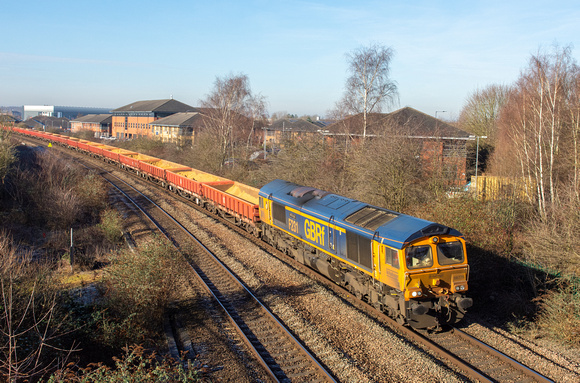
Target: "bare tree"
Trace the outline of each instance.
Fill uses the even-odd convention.
[[[63,361],[74,349],[66,350],[56,346],[67,331],[63,329],[66,321],[59,320],[56,307],[56,294],[49,289],[50,283],[45,277],[46,270],[43,270],[38,261],[33,262],[29,254],[19,254],[14,247],[6,234],[2,232],[0,236],[0,359],[0,376],[11,382],[28,380],[41,375],[54,368],[61,366]]]
[[[221,78],[217,77],[212,91],[202,102],[207,117],[205,121],[206,129],[212,133],[217,140],[222,166],[227,156],[234,157],[234,147],[241,142],[249,142],[253,133],[255,119],[266,114],[265,99],[260,95],[254,95],[251,90],[248,76],[243,74],[231,75]]]
[[[352,184],[351,196],[366,202],[398,211],[403,211],[421,198],[422,191],[421,182],[421,146],[419,142],[410,138],[400,130],[407,130],[396,124],[386,124],[382,127],[386,135],[354,144],[353,149],[349,152],[347,168]]]
[[[572,133],[571,148],[572,168],[573,172],[571,178],[573,198],[580,202],[580,71],[576,71],[571,92],[570,122]]]
[[[509,90],[508,86],[494,84],[483,89],[479,89],[469,96],[462,110],[459,119],[460,128],[477,136],[487,136],[492,145],[496,138],[497,132],[497,122],[499,118],[499,114],[502,108],[508,100]]]
[[[350,77],[347,79],[345,94],[338,104],[337,109],[343,111],[347,114],[363,113],[363,138],[367,136],[367,115],[372,112],[381,112],[384,106],[390,106],[394,104],[398,101],[398,92],[396,83],[390,77],[390,66],[392,58],[394,54],[392,48],[376,44],[373,44],[367,47],[360,47],[347,55],[349,66]]]
[[[545,217],[549,208],[557,203],[559,186],[570,181],[569,175],[573,168],[569,163],[577,163],[577,156],[571,148],[571,143],[577,135],[574,120],[574,105],[578,103],[575,88],[578,82],[578,66],[573,58],[569,47],[561,48],[555,47],[551,53],[539,53],[531,57],[528,67],[521,75],[502,114],[500,128],[505,139],[500,152],[496,158],[496,162],[504,158],[513,158],[518,165],[522,176],[528,178],[529,183],[535,185],[538,211]]]

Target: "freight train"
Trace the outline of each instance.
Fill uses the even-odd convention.
[[[275,180],[258,189],[221,177],[172,162],[111,146],[61,135],[13,127],[14,132],[32,136],[82,152],[107,161],[158,184],[231,221],[303,264],[315,270],[401,323],[417,328],[438,328],[444,324],[454,324],[461,319],[474,302],[467,296],[469,272],[464,238],[461,233],[449,227],[313,188],[281,180]]]

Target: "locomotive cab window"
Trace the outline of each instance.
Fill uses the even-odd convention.
[[[439,243],[437,246],[437,251],[438,263],[441,265],[447,265],[461,263],[464,261],[464,256],[463,245],[458,241],[452,241],[454,242]]]
[[[421,246],[411,246],[406,249],[406,261],[408,269],[414,269],[418,268],[431,267],[433,264],[433,257],[430,245],[423,245]]]

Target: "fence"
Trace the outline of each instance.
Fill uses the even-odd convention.
[[[491,176],[480,176],[476,177],[472,177],[471,187],[476,196],[482,200],[515,199],[522,201],[531,201],[535,200],[536,183],[532,180],[523,178],[514,178]]]

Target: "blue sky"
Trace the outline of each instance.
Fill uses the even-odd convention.
[[[239,1],[183,1],[63,0],[57,1],[2,1],[0,61],[0,105],[38,104],[116,108],[140,100],[173,98],[194,106],[210,92],[216,78],[241,73],[248,75],[252,90],[267,98],[269,113],[284,111],[296,114],[326,114],[342,96],[347,75],[346,54],[357,47],[377,43],[394,48],[391,77],[399,85],[400,107],[409,106],[431,115],[438,111],[439,118],[450,119],[458,117],[467,97],[476,90],[492,84],[513,84],[532,55],[555,44],[573,46],[573,55],[578,60],[580,49],[580,7],[576,1],[411,1],[340,1],[271,1],[261,0]]]

